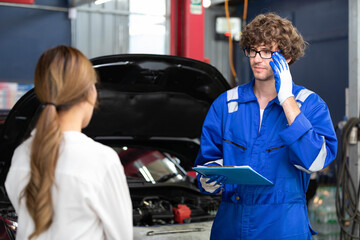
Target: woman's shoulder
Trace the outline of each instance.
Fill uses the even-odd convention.
[[[94,140],[86,135],[82,133],[78,132],[65,132],[64,135],[65,144],[71,147],[71,148],[75,148],[80,152],[84,153],[88,155],[96,156],[100,155],[104,157],[108,156],[108,157],[112,158],[117,155],[115,151],[110,147]]]
[[[16,148],[13,155],[12,160],[12,165],[16,165],[18,163],[23,166],[25,166],[24,162],[26,162],[27,164],[31,151],[31,146],[33,137],[31,136],[25,140],[19,145]]]
[[[120,160],[118,154],[112,148],[101,143],[95,141],[91,138],[82,133],[64,133],[64,142],[65,140],[64,148],[60,152],[60,160],[58,163],[58,167],[64,171],[69,172],[74,172],[78,177],[82,178],[90,176],[93,178],[97,178],[96,176],[102,178],[104,173],[108,171],[113,168],[121,167],[120,164]]]

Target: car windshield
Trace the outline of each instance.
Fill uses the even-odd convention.
[[[155,150],[125,147],[118,148],[114,147],[114,150],[117,152],[124,167],[124,170],[127,177],[139,178],[144,180],[153,184],[163,182],[175,182],[182,181],[186,178],[186,173],[184,169],[179,165],[180,161],[178,158],[168,153]]]

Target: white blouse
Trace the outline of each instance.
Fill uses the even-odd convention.
[[[102,239],[131,240],[133,236],[132,205],[123,167],[116,152],[109,147],[94,141],[82,133],[74,131],[64,132],[55,174],[55,184],[52,189],[52,193],[54,212],[53,222],[48,230],[40,235],[37,240],[51,239],[55,240],[90,239],[95,240]],[[24,197],[19,203],[19,198],[23,190],[29,181],[31,144],[33,135],[15,150],[10,169],[5,184],[8,195],[18,215],[18,224],[17,239],[27,239],[34,229],[34,223],[27,210]]]

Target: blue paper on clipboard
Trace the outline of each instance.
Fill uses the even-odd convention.
[[[216,167],[210,166],[208,167],[204,166],[200,166],[198,167],[193,167],[194,170],[204,175],[210,175],[214,174],[219,175],[226,176],[227,178],[226,184],[233,184],[254,185],[273,185],[273,183],[254,170],[249,166],[232,166]]]

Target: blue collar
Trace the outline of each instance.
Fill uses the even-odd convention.
[[[250,82],[238,87],[238,99],[234,100],[236,99],[232,100],[235,101],[242,103],[253,101],[257,101],[257,97],[255,96],[253,88],[255,81],[254,77]],[[274,99],[269,102],[269,105],[273,103],[274,102],[280,105],[279,101],[277,97],[274,98]]]

